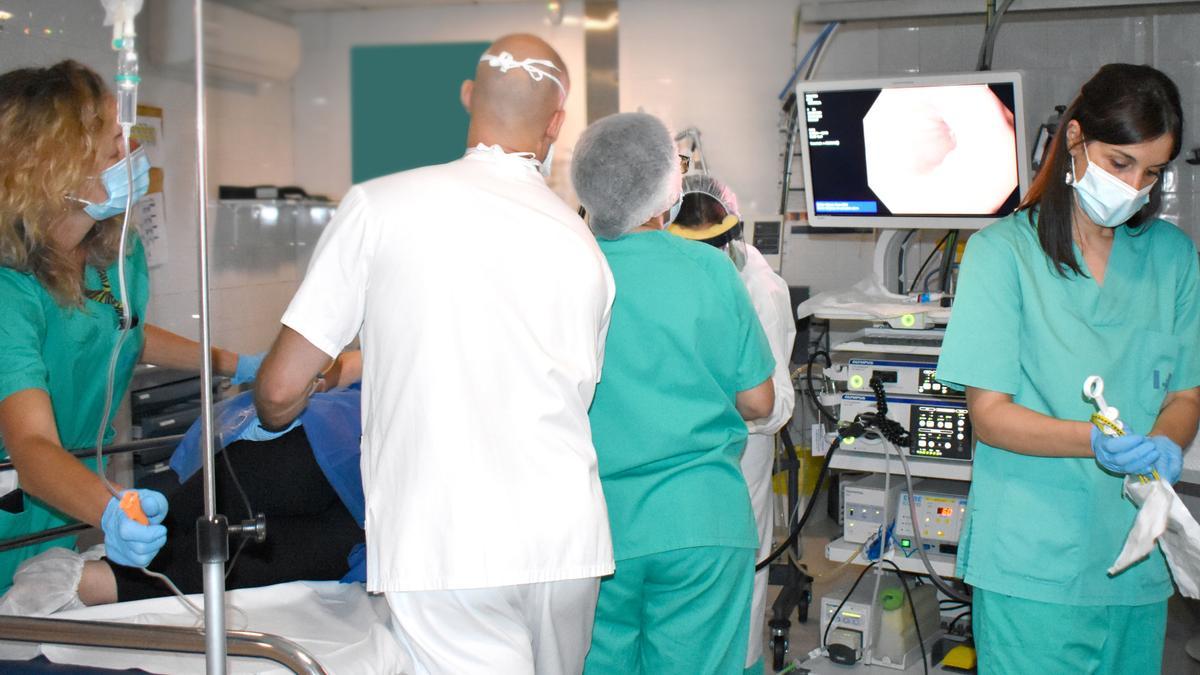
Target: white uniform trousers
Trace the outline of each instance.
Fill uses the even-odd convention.
[[[750,434],[740,463],[749,492],[758,532],[760,544],[756,564],[770,553],[773,538],[774,502],[771,482],[773,465],[774,437],[769,435]],[[746,667],[750,667],[763,658],[764,646],[764,629],[768,580],[768,568],[755,573],[751,607],[749,640]]]
[[[488,673],[498,675],[575,675],[581,673],[590,642],[599,588],[599,578],[582,579],[478,589],[410,592],[388,592],[386,596],[393,616],[394,632],[415,665],[414,675],[457,675],[471,673]]]

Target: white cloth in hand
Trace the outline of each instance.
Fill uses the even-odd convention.
[[[1112,575],[1116,574],[1148,555],[1157,541],[1166,559],[1176,585],[1182,595],[1192,598],[1200,598],[1200,526],[1179,498],[1170,484],[1161,480],[1154,480],[1144,483],[1132,476],[1126,478],[1124,492],[1140,508],[1121,553],[1107,572]]]

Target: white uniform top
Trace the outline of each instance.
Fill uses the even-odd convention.
[[[758,436],[769,440],[793,414],[795,400],[795,394],[790,375],[790,364],[793,346],[796,338],[795,316],[787,283],[770,267],[763,256],[754,246],[746,244],[746,261],[740,274],[768,340],[776,365],[772,380],[775,396],[774,408],[768,417],[748,423],[749,442]]]
[[[532,160],[481,145],[459,160],[382,177],[351,188],[318,244],[305,279],[281,321],[327,354],[336,355],[360,332],[364,363],[362,469],[366,506],[368,591],[381,592],[482,588],[595,577],[614,571],[610,531],[587,414],[599,376],[615,287],[606,261],[582,220],[548,188]]]

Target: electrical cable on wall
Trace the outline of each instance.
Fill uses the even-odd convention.
[[[976,71],[987,71],[991,69],[992,56],[997,35],[1004,16],[1014,0],[1004,0],[996,10],[994,14],[985,18],[985,36],[981,45],[976,65]],[[990,0],[987,7],[991,8],[992,4]]]
[[[828,23],[818,35],[805,54],[796,65],[791,76],[777,97],[781,101],[786,100],[792,93],[792,89],[802,70],[804,70],[809,61],[822,46],[827,39],[831,36],[838,24],[838,21]]]
[[[943,246],[947,243],[953,231],[948,231],[937,243],[934,248],[921,264],[913,278],[913,280],[906,293],[911,295],[916,289],[917,285],[929,264],[938,253],[943,250]]]
[[[959,236],[958,230],[951,230],[949,238],[946,243],[941,261],[940,287],[943,293],[950,293],[951,270],[957,257],[957,251]]]

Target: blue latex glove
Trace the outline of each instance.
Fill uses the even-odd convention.
[[[137,489],[137,493],[140,500],[142,509],[151,524],[143,525],[129,518],[120,507],[118,499],[114,497],[109,500],[101,519],[101,527],[105,535],[106,557],[113,562],[132,567],[146,567],[165,543],[167,530],[161,523],[167,514],[168,506],[165,496],[153,490]]]
[[[1181,447],[1165,436],[1156,435],[1148,437],[1149,441],[1153,442],[1159,451],[1159,457],[1153,467],[1161,479],[1171,484],[1175,484],[1180,480],[1183,460]]]
[[[235,440],[245,440],[259,442],[272,440],[285,434],[300,425],[300,419],[298,416],[290,425],[279,431],[271,431],[264,429],[257,417]]]
[[[232,379],[232,384],[237,385],[254,381],[257,373],[267,353],[268,352],[259,352],[261,353],[250,355],[238,355],[235,373]]]
[[[1152,440],[1140,434],[1127,434],[1123,436],[1111,437],[1104,434],[1094,426],[1091,429],[1091,447],[1099,464],[1110,471],[1124,475],[1149,475],[1160,456],[1160,450]]]

